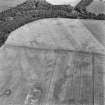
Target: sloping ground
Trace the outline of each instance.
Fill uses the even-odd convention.
[[[84,10],[72,9],[74,8],[70,5],[52,5],[47,2],[44,0],[27,0],[27,1],[15,7],[9,9],[0,13],[0,46],[2,46],[8,37],[9,33],[24,25],[30,22],[32,22],[40,19],[49,18],[67,18],[72,19],[70,18],[77,19],[92,19],[101,20],[105,20],[105,16],[104,14],[100,14],[96,15],[94,13],[88,12]]]
[[[86,28],[90,31],[96,40],[104,46],[105,46],[105,32],[104,34],[105,30],[104,23],[105,25],[104,21],[96,21],[84,20],[86,21],[82,21],[82,22]]]
[[[13,8],[11,8],[7,10],[0,13],[0,46],[2,46],[7,38],[9,34],[9,33],[23,25],[33,21],[45,18],[55,18],[60,17],[67,18],[72,17],[70,18],[77,16],[75,15],[71,15],[72,7],[69,5],[61,5],[57,6],[53,5],[50,4],[45,1],[33,0],[27,0],[27,1]]]
[[[75,6],[78,8],[85,8],[91,4],[91,3],[95,1],[96,0],[82,0]]]
[[[75,50],[79,51],[79,50],[83,51],[92,52],[97,52],[104,54],[105,43],[104,42],[105,38],[104,31],[104,25],[105,25],[104,21],[81,20],[69,19],[63,19],[57,18],[59,19],[47,19],[39,20],[35,22],[30,23],[12,32],[10,36],[6,42],[8,44],[18,45],[23,46],[21,45],[39,48],[50,48],[55,49],[60,48],[58,49],[72,50],[70,49]],[[21,34],[21,38],[20,36]]]
[[[103,13],[105,14],[105,2],[101,1],[95,1],[91,3],[87,8],[88,11],[96,14]]]
[[[56,19],[46,19],[35,21],[31,23],[25,25],[10,33],[8,40],[5,43],[0,49],[0,101],[1,105],[32,105],[31,102],[33,102],[33,105],[47,105],[45,104],[54,105],[104,105],[105,101],[104,99],[105,93],[104,89],[105,89],[105,78],[104,74],[105,70],[105,46],[102,42],[102,35],[104,39],[104,22],[98,21],[84,20],[66,19],[60,18]],[[98,23],[99,27],[91,28]],[[100,33],[100,36],[97,35]]]

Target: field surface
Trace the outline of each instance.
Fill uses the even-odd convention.
[[[31,102],[34,105],[93,105],[105,105],[105,75],[104,77],[105,63],[105,21],[87,20],[71,19],[57,18],[52,19],[44,19],[32,22],[21,27],[10,33],[8,38],[4,45],[0,49],[0,105],[32,105]]]

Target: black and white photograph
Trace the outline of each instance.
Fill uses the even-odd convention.
[[[105,42],[105,0],[0,0],[0,105],[105,105]]]

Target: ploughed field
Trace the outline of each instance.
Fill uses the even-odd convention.
[[[21,27],[10,33],[8,38],[4,45],[0,49],[0,105],[38,105],[42,104],[43,105],[47,104],[52,105],[104,105],[105,87],[104,71],[105,69],[105,58],[104,27],[104,21],[87,20],[71,19],[57,18],[52,19],[44,19],[32,22]]]

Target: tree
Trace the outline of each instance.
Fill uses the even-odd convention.
[[[101,13],[97,15],[97,19],[101,20],[105,20],[105,14]]]

